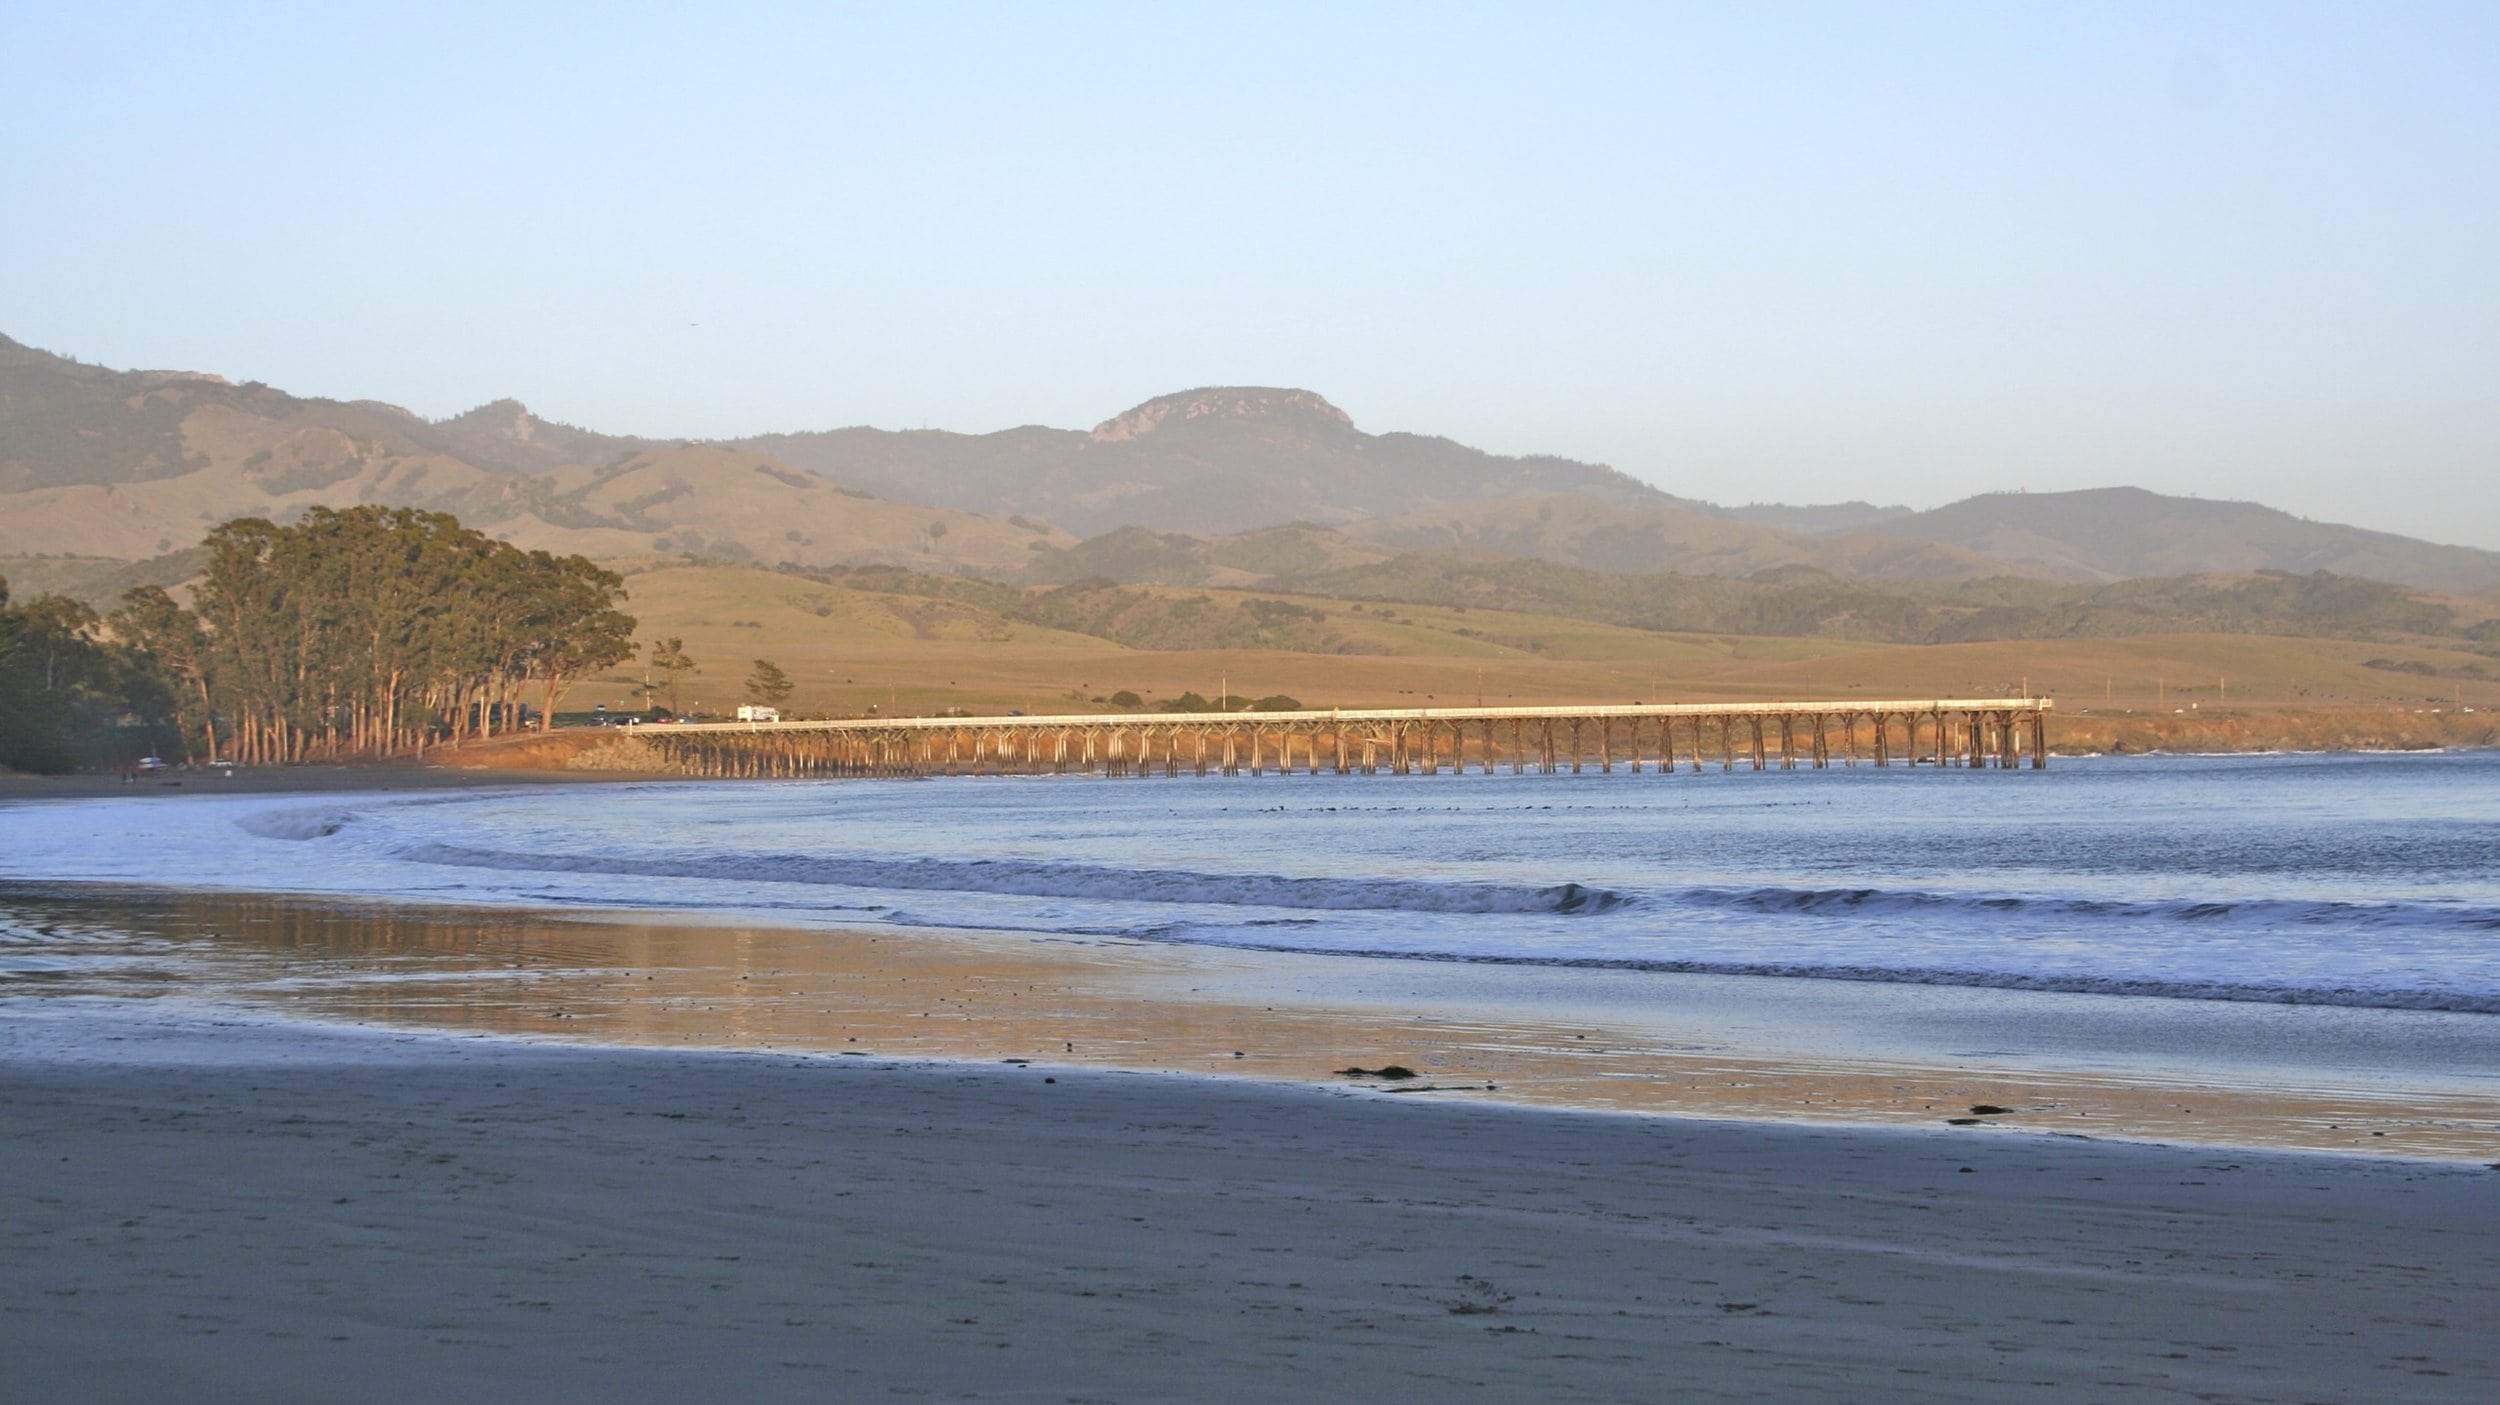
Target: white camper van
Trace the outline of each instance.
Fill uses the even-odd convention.
[[[751,722],[777,722],[781,719],[777,708],[769,706],[751,705],[740,705],[737,710],[737,720]]]

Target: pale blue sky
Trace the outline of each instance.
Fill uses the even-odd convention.
[[[1318,389],[1368,429],[1433,431],[1501,452],[1564,452],[1712,501],[1877,499],[1929,506],[1980,491],[2137,484],[2500,549],[2500,5],[1804,5],[85,5],[0,1],[0,333],[94,362],[213,370],[309,394],[392,399],[433,417],[512,394],[547,416],[618,432],[692,437],[831,427],[1085,427],[1151,395],[1210,382]]]

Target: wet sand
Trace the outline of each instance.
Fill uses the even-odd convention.
[[[833,1400],[896,1396],[1044,1401],[1443,1399],[2248,1400],[2485,1401],[2500,1373],[2498,1172],[2478,1166],[1958,1134],[1565,1113],[1181,1075],[868,1058],[634,1050],[239,1020],[182,1001],[0,996],[0,1175],[11,1190],[0,1246],[0,1400]]]
[[[268,895],[144,892],[0,884],[0,915],[19,929],[0,968],[51,994],[110,996],[171,991],[286,1017],[643,1046],[1000,1060],[1346,1085],[1377,1097],[1504,1103],[1684,1116],[1951,1128],[1964,1137],[2044,1134],[2500,1161],[2500,1021],[2481,1016],[2238,1007],[1748,978],[1542,971],[990,933],[800,931],[601,915],[419,907]],[[2132,1046],[2134,1065],[2054,1047],[2008,1047],[2083,1009],[2114,1021],[2177,1004],[2201,1006],[2168,1059],[2145,1054],[2167,1023],[2080,1030],[2069,1045]],[[2320,1038],[2336,1029],[2394,1032],[2391,1050]],[[1413,1079],[1353,1078],[1344,1070],[1412,1069]],[[2236,1067],[2221,1057],[2233,1039],[2256,1050]]]

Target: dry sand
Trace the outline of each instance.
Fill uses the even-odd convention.
[[[220,1019],[174,1001],[0,998],[0,1397],[10,1401],[842,1400],[903,1397],[1044,1401],[1570,1399],[2489,1401],[2500,1382],[2500,1174],[2479,1165],[1476,1107],[1321,1088],[1066,1068],[599,1048]]]

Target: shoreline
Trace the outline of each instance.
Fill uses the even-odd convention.
[[[950,930],[777,928],[735,915],[480,907],[34,880],[0,882],[0,1153],[15,1209],[0,1225],[0,1401],[205,1399],[434,1401],[823,1400],[894,1394],[1037,1401],[1543,1399],[1810,1398],[1877,1402],[2360,1399],[2480,1402],[2498,1378],[2500,1107],[2500,1018],[1738,977],[1479,968],[1096,938]],[[413,772],[409,789],[491,788],[505,775]],[[339,768],[303,790],[384,790],[371,772]],[[1397,1084],[1337,1073],[1393,1063],[1423,1075]]]
[[[930,1058],[975,1067],[1006,1061],[1359,1090],[1368,1096],[1779,1124],[1954,1128],[1968,1140],[2006,1132],[2178,1146],[2285,1149],[2473,1163],[2500,1160],[2500,1098],[2487,1081],[2438,1071],[2500,1066],[2500,1020],[2487,1015],[2131,998],[1843,981],[1409,963],[1223,947],[942,930],[778,928],[721,915],[421,905],[320,896],[0,883],[0,910],[130,937],[143,952],[103,975],[80,975],[79,962],[105,949],[64,940],[56,969],[40,971],[42,942],[18,944],[16,990],[64,996],[164,991],[329,1027],[480,1033],[579,1046]],[[2324,1036],[2335,1046],[2334,1064],[2284,1062]],[[1411,1081],[1345,1076],[1393,1064],[1416,1070]]]
[[[537,768],[528,769],[385,762],[246,766],[222,774],[203,767],[175,768],[125,781],[118,772],[81,772],[58,776],[0,772],[0,803],[21,800],[244,794],[329,793],[347,791],[451,790],[520,786],[683,781],[684,777],[661,774]]]
[[[398,1032],[284,1028],[160,1002],[0,998],[0,1166],[20,1206],[0,1230],[0,1400],[333,1399],[347,1373],[378,1401],[854,1398],[890,1392],[1012,1399],[1656,1398],[1663,1372],[1696,1395],[1905,1401],[2364,1398],[2478,1402],[2500,1370],[2492,1170],[2394,1160],[1548,1112],[1156,1074],[831,1056],[600,1048]]]

